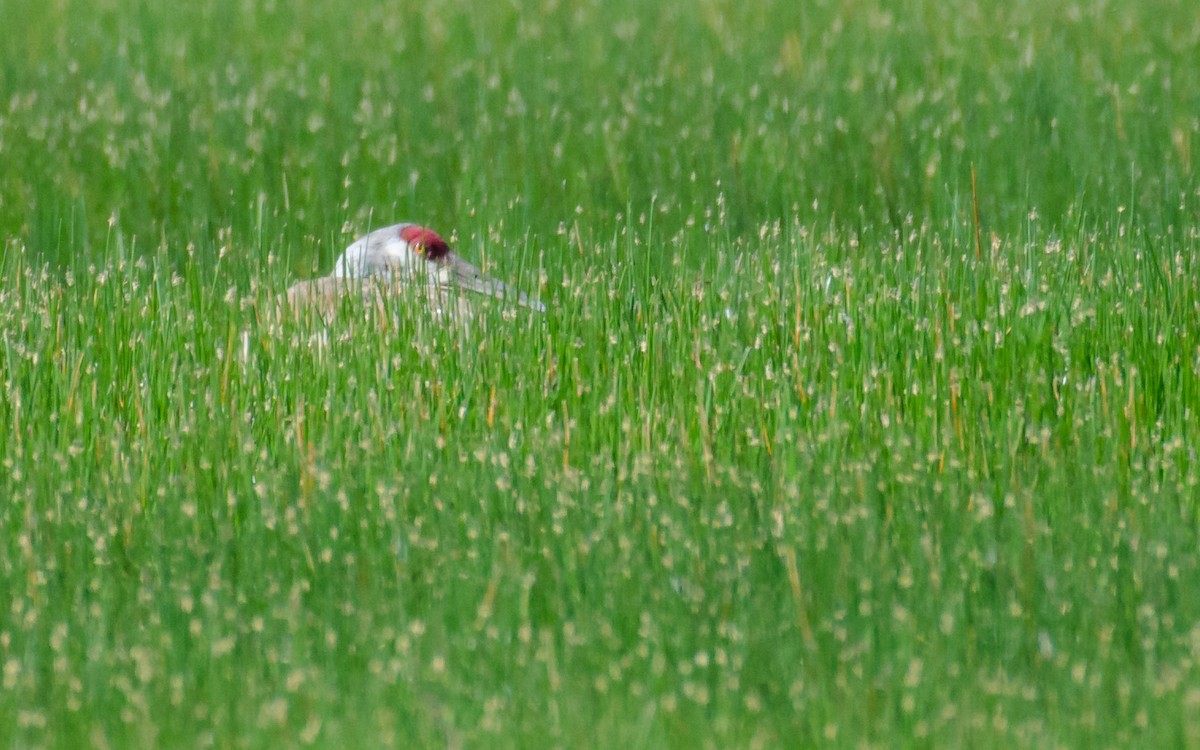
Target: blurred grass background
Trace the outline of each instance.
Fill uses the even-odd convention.
[[[1050,227],[1077,227],[1081,212],[1103,216],[1120,204],[1158,232],[1194,214],[1197,85],[1189,74],[1198,23],[1185,3],[970,2],[952,7],[923,2],[687,3],[372,3],[349,11],[331,3],[205,2],[183,9],[132,3],[6,3],[2,83],[6,96],[0,220],[49,258],[104,236],[108,220],[177,256],[190,241],[210,252],[221,228],[244,254],[277,243],[306,263],[316,243],[326,262],[366,221],[410,217],[474,233],[504,218],[506,232],[550,237],[561,222],[598,229],[655,202],[665,236],[702,219],[722,194],[726,231],[743,235],[782,215],[852,227],[899,227],[908,215],[943,223],[964,220],[972,164],[978,171],[981,217],[1002,234],[1018,231],[1033,207]]]

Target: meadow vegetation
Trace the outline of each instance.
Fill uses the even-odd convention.
[[[0,0],[0,745],[8,747],[1186,747],[1200,745],[1200,127],[1200,18],[1189,0],[735,1],[342,2]],[[466,332],[403,308],[385,319],[277,321],[268,310],[291,281],[323,273],[355,235],[405,219],[439,229],[465,257],[548,304],[545,315],[490,309]]]

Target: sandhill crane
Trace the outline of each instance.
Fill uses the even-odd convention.
[[[337,311],[347,295],[360,295],[367,304],[387,305],[390,297],[399,303],[424,304],[439,317],[449,317],[464,322],[474,314],[475,307],[465,291],[502,299],[511,299],[519,305],[541,312],[546,306],[527,295],[483,274],[481,270],[452,251],[444,239],[430,229],[411,223],[401,223],[373,231],[352,243],[337,260],[329,276],[299,282],[288,288],[286,302],[295,314],[310,310],[327,318]]]
[[[338,258],[330,275],[298,282],[291,286],[271,309],[258,316],[259,332],[268,340],[282,333],[282,318],[318,320],[330,325],[345,302],[348,310],[357,309],[385,316],[395,307],[429,311],[428,319],[437,324],[449,321],[461,328],[468,328],[479,311],[480,295],[512,301],[522,307],[544,313],[545,305],[527,295],[483,274],[481,270],[452,251],[444,239],[430,229],[411,223],[401,223],[373,231],[352,243]],[[322,352],[329,343],[330,327],[326,326],[306,337],[307,344]],[[253,337],[250,330],[243,330],[240,336],[242,361],[251,360]]]

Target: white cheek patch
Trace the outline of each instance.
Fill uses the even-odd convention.
[[[390,240],[383,246],[381,254],[384,264],[388,268],[397,269],[406,267],[409,253],[408,244],[400,240]]]

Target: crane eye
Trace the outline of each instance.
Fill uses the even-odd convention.
[[[423,243],[417,242],[419,243],[414,243],[412,247],[414,252],[418,255],[424,255],[425,251],[425,247]]]

